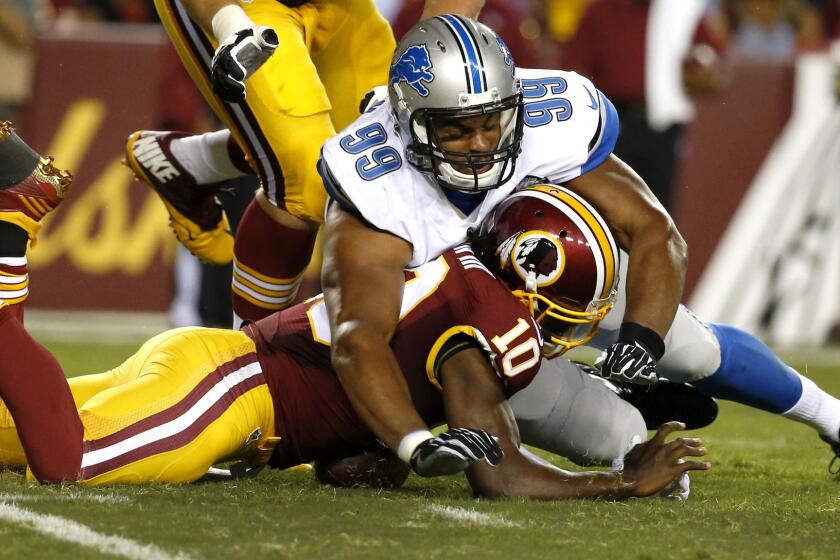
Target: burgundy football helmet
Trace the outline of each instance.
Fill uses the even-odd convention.
[[[606,223],[591,205],[578,195],[563,187],[550,184],[536,184],[515,192],[497,207],[486,217],[473,237],[474,248],[481,259],[527,306],[540,327],[545,338],[547,356],[552,357],[589,341],[596,333],[600,322],[614,304],[618,280],[619,254],[615,241]]]

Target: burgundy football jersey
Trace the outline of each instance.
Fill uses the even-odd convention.
[[[537,373],[541,358],[541,334],[525,306],[479,262],[467,244],[449,250],[440,257],[418,268],[407,271],[400,320],[391,344],[410,390],[413,401],[422,418],[431,426],[445,422],[444,408],[437,373],[441,356],[455,337],[469,337],[483,348],[494,367],[505,392],[509,396],[526,386]],[[374,437],[355,412],[330,364],[330,333],[324,300],[319,296],[244,327],[245,331],[257,342],[258,354],[274,399],[277,435],[284,438],[272,464],[282,466],[342,455]]]

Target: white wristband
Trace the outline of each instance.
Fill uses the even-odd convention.
[[[423,442],[434,438],[434,436],[429,430],[418,430],[405,435],[400,442],[397,452],[399,458],[406,463],[410,463],[411,457],[417,447]]]
[[[222,42],[237,32],[248,28],[255,27],[255,23],[250,19],[242,8],[236,4],[231,4],[223,7],[213,16],[211,23],[213,33],[218,42]]]

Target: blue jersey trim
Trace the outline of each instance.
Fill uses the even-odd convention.
[[[617,111],[609,99],[602,93],[598,90],[598,98],[603,109],[602,113],[602,119],[599,125],[599,130],[595,135],[600,135],[600,139],[588,159],[581,168],[581,174],[586,173],[603,163],[613,151],[618,137],[620,123]]]
[[[453,189],[443,188],[443,192],[447,199],[463,213],[469,215],[479,206],[486,197],[487,191],[481,191],[476,193],[472,193],[459,191]]]
[[[360,215],[359,211],[345,193],[333,175],[323,158],[323,148],[320,157],[317,163],[317,170],[322,180],[325,189],[329,197],[340,205],[343,210],[358,216]]]

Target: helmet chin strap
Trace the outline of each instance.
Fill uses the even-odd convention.
[[[443,162],[439,164],[437,174],[443,182],[454,187],[470,188],[476,186],[480,188],[495,184],[501,171],[501,162],[494,163],[489,170],[477,175],[468,174],[457,171],[450,163]]]
[[[530,293],[538,293],[537,288],[538,288],[536,275],[534,271],[529,271],[525,280],[526,291]]]

